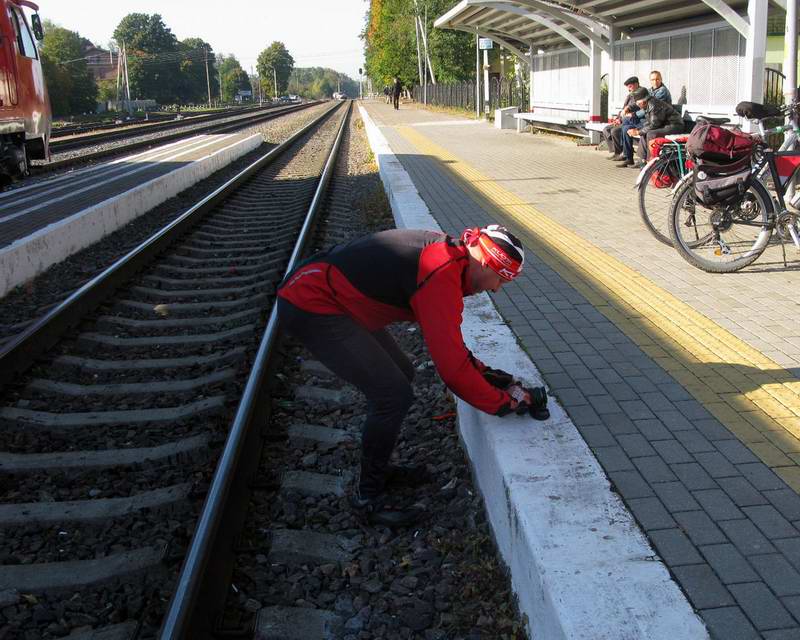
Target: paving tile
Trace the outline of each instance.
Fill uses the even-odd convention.
[[[673,513],[673,516],[682,530],[687,534],[692,542],[697,546],[706,545],[721,544],[727,542],[727,538],[707,514],[703,511],[685,511]]]
[[[700,551],[710,565],[725,584],[757,581],[759,577],[750,564],[734,545],[726,543],[699,547]]]
[[[567,411],[568,414],[574,423],[578,425],[599,424],[603,422],[591,406],[587,405],[577,405],[579,406],[569,407]]]
[[[700,509],[698,502],[693,498],[691,493],[679,482],[666,482],[651,485],[654,491],[664,504],[668,511],[672,513],[679,511],[687,511]]]
[[[728,589],[734,597],[739,605],[758,630],[778,629],[795,625],[795,621],[778,599],[762,582],[729,585]]]
[[[634,400],[639,398],[639,394],[627,384],[623,382],[618,383],[605,383],[604,387],[607,391],[616,401],[629,400]]]
[[[757,506],[743,507],[742,510],[753,523],[770,539],[794,537],[798,535],[798,531],[771,505]]]
[[[673,572],[682,588],[687,594],[691,603],[695,609],[707,609],[736,604],[732,596],[707,564],[699,564],[674,567]]]
[[[617,436],[617,440],[628,456],[632,458],[636,457],[651,456],[655,455],[655,450],[641,434],[635,433],[633,434],[625,434]]]
[[[748,479],[755,488],[761,491],[778,490],[783,490],[787,488],[785,483],[780,478],[761,462],[756,463],[744,464],[737,465],[737,469],[742,475]]]
[[[712,478],[732,477],[741,476],[741,472],[724,457],[721,453],[715,452],[704,452],[695,454],[695,460],[702,465]]]
[[[727,520],[739,518],[744,518],[744,514],[736,506],[727,494],[722,489],[710,489],[695,491],[691,493],[713,520]]]
[[[792,490],[786,489],[781,490],[765,491],[761,494],[788,520],[796,520],[800,519],[800,496]]]
[[[706,624],[711,636],[712,640],[760,640],[761,636],[738,607],[728,607],[724,608],[700,610],[700,614]]]
[[[800,572],[800,538],[794,537],[795,538],[783,539],[778,539],[773,542],[774,545],[787,560]]]
[[[716,443],[717,448],[732,464],[741,464],[759,462],[759,458],[743,444],[737,440],[729,440]]]
[[[711,441],[734,439],[734,435],[717,420],[712,418],[707,420],[699,420],[693,422],[694,426],[707,438]]]
[[[749,559],[751,564],[771,590],[779,597],[785,596],[800,595],[800,575],[782,555],[778,554],[753,555]]]
[[[563,388],[554,391],[555,396],[564,407],[569,407],[579,405],[584,405],[588,404],[586,397],[576,388]]]
[[[711,477],[699,463],[695,462],[690,463],[674,464],[669,466],[671,469],[688,490],[693,491],[707,489],[716,489],[718,486],[717,482]]]
[[[639,432],[638,428],[630,418],[623,414],[619,413],[620,414],[604,414],[602,417],[602,421],[606,426],[610,432],[617,436],[623,434],[638,434]]]
[[[639,433],[641,434],[650,441],[673,439],[672,433],[657,419],[638,419],[633,421]]]
[[[657,412],[657,416],[668,429],[673,432],[675,437],[677,438],[679,432],[686,431],[695,431],[696,429],[695,425],[677,410],[661,410]]]
[[[598,424],[596,425],[591,425],[577,426],[578,430],[586,443],[591,447],[606,447],[615,445],[617,441],[607,428],[604,425]]]
[[[716,451],[716,447],[702,434],[697,430],[690,426],[688,429],[676,430],[669,425],[664,420],[663,415],[659,414],[659,416],[668,428],[673,431],[675,437],[685,448],[688,452],[693,453]]]
[[[765,631],[763,634],[764,640],[800,640],[800,627],[796,627],[791,629],[785,629],[769,631]]]
[[[598,447],[592,451],[607,473],[614,471],[621,471],[632,470],[634,466],[621,447],[615,446],[609,447]]]
[[[650,486],[637,471],[617,471],[608,473],[609,478],[618,492],[627,500],[653,496],[654,492]]]
[[[645,420],[654,418],[654,414],[642,400],[632,400],[630,401],[622,401],[619,403],[624,413],[634,420]]]
[[[676,567],[681,565],[702,564],[702,558],[695,547],[684,533],[678,529],[665,529],[649,532],[649,536],[663,561],[671,567]]]
[[[620,405],[609,395],[603,395],[599,396],[589,396],[588,401],[598,414],[602,415],[605,414],[615,414],[620,412]]]
[[[757,529],[753,523],[748,520],[714,520],[741,553],[746,556],[775,552],[775,548],[765,536]]]
[[[659,456],[646,456],[631,459],[633,463],[648,483],[653,483],[676,482],[677,478],[666,463]]]
[[[767,499],[763,494],[754,488],[746,478],[742,477],[731,477],[727,478],[720,478],[716,481],[737,506],[750,506],[767,504]]]
[[[686,450],[677,440],[662,440],[653,442],[653,446],[666,463],[671,464],[694,462],[694,458]]]
[[[800,596],[792,596],[788,597],[781,598],[781,601],[785,607],[789,610],[796,620],[800,620]]]
[[[658,498],[654,497],[628,500],[627,505],[633,513],[637,521],[645,530],[675,528],[676,524],[674,520],[664,507]]]

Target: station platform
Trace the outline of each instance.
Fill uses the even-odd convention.
[[[519,134],[465,118],[403,104],[398,112],[382,102],[362,103],[377,133],[400,164],[435,221],[446,232],[457,235],[464,227],[498,222],[512,228],[527,247],[524,274],[491,297],[497,310],[580,436],[580,444],[590,451],[611,491],[632,517],[632,540],[640,534],[679,591],[677,599],[664,583],[664,599],[653,598],[650,611],[635,610],[647,600],[637,576],[646,557],[604,555],[605,539],[585,538],[578,510],[591,507],[574,494],[577,472],[563,486],[547,485],[547,499],[537,499],[536,482],[567,470],[539,452],[530,454],[525,468],[518,453],[511,472],[499,466],[491,472],[504,475],[505,491],[486,491],[494,480],[481,477],[479,457],[500,440],[518,438],[505,430],[478,442],[471,427],[460,426],[488,507],[497,539],[535,638],[765,638],[770,640],[800,638],[800,288],[800,257],[788,249],[789,267],[784,269],[780,247],[772,247],[752,266],[738,274],[712,275],[695,269],[649,235],[639,218],[634,187],[636,172],[616,167],[601,152],[555,136]],[[572,550],[606,559],[603,566],[586,564],[550,583],[560,568],[551,550],[558,549],[566,566],[573,567]],[[560,423],[540,429],[540,440],[550,441],[549,457],[560,455],[555,441],[570,439]],[[513,556],[524,546],[507,543],[508,536],[527,537],[524,547],[543,550],[545,561],[533,554],[521,567]],[[514,484],[525,479],[530,507],[497,507],[497,502],[512,501]],[[682,634],[653,619],[668,615],[671,608],[686,625]],[[585,602],[594,598],[621,610],[604,613]],[[537,447],[536,430],[514,445]],[[539,593],[524,593],[526,581],[538,584]],[[404,199],[402,186],[391,197],[393,206]],[[615,502],[600,490],[592,498]],[[608,510],[606,521],[625,518]],[[622,626],[628,601],[628,627]],[[582,570],[596,577],[587,582]]]
[[[259,146],[263,140],[259,134],[205,134],[152,148],[144,152],[100,163],[48,179],[41,179],[0,194],[0,296],[38,274],[52,264],[87,246]]]

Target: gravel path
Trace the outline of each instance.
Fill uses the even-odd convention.
[[[0,345],[11,336],[21,331],[30,321],[43,315],[46,311],[103,269],[122,256],[179,215],[206,194],[211,192],[253,161],[310,121],[331,105],[323,104],[269,121],[242,131],[246,133],[261,133],[265,142],[257,149],[206,179],[163,203],[97,243],[71,256],[62,262],[53,266],[36,278],[10,292],[0,300]]]

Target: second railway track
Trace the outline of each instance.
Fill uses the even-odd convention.
[[[6,347],[0,358],[7,388],[0,404],[0,468],[3,480],[0,526],[4,553],[0,567],[0,590],[20,611],[14,630],[21,637],[59,637],[70,631],[62,620],[82,621],[84,627],[106,627],[117,638],[152,637],[159,626],[219,454],[240,397],[269,309],[333,142],[348,111],[337,107],[304,129],[303,135],[268,153],[273,162],[243,171],[235,187],[220,189],[147,244],[149,248],[116,264],[117,272],[97,294],[86,287]],[[34,356],[41,360],[25,375],[11,381],[10,372],[24,369]],[[43,345],[56,343],[42,355]],[[65,334],[67,324],[78,326]]]

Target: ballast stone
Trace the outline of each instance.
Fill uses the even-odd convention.
[[[88,630],[83,632],[73,633],[66,637],[67,640],[132,640],[137,629],[137,621],[127,621],[122,623],[101,628]]]
[[[268,557],[269,562],[275,564],[322,564],[346,562],[350,560],[354,551],[358,546],[357,542],[343,537],[334,535],[302,530],[290,530],[286,529],[273,531],[270,551]]]
[[[346,491],[346,487],[350,480],[349,476],[339,476],[301,471],[289,471],[283,477],[281,488],[284,491],[293,491],[305,496],[309,496],[314,497],[326,495],[334,495],[338,497],[344,496]]]
[[[298,424],[289,426],[288,433],[289,439],[297,446],[316,446],[325,449],[331,448],[353,440],[353,436],[345,430],[317,425],[305,424]]]
[[[295,399],[299,401],[322,403],[338,407],[342,407],[348,404],[348,395],[346,391],[306,385],[297,388],[295,392]]]
[[[333,612],[329,611],[307,608],[285,607],[274,606],[261,609],[257,615],[255,627],[255,640],[334,640],[340,637],[343,627],[343,620]]]

